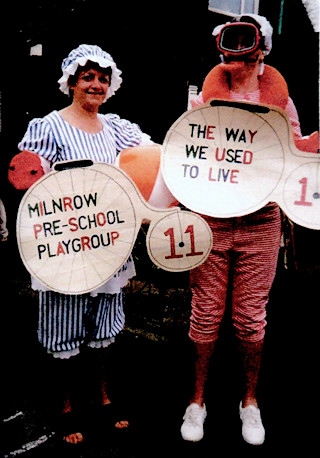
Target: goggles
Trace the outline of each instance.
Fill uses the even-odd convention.
[[[226,54],[234,56],[242,56],[256,51],[259,47],[261,37],[258,29],[253,23],[236,22],[232,23],[229,23],[223,26],[216,38],[217,48],[222,54]]]

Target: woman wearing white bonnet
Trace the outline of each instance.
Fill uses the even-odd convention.
[[[72,50],[67,57],[63,60],[61,68],[63,73],[62,77],[57,81],[60,85],[60,90],[69,96],[69,91],[68,80],[70,75],[74,75],[79,65],[84,66],[89,59],[92,62],[98,63],[101,68],[105,68],[110,67],[112,71],[112,76],[111,83],[108,89],[105,101],[113,95],[119,88],[122,82],[121,73],[122,73],[117,67],[111,55],[100,48],[100,46],[83,44],[77,48]]]
[[[32,288],[38,291],[39,299],[38,339],[50,359],[57,394],[61,395],[61,413],[58,417],[61,436],[66,442],[74,444],[84,441],[86,426],[83,422],[88,406],[84,404],[84,400],[100,398],[94,410],[101,424],[108,419],[112,422],[111,407],[118,404],[106,390],[107,355],[108,347],[122,330],[125,323],[123,290],[129,279],[135,275],[135,267],[131,255],[119,272],[97,289],[89,293],[78,295],[62,294],[49,290],[36,279],[32,277]],[[115,163],[118,154],[125,148],[136,146],[153,144],[150,136],[142,132],[138,125],[111,113],[99,114],[99,107],[120,88],[122,82],[121,73],[111,55],[96,45],[83,44],[72,50],[62,63],[62,75],[58,82],[60,90],[72,98],[71,103],[60,110],[54,110],[42,118],[35,118],[30,121],[25,134],[18,145],[19,150],[28,152],[33,157],[37,155],[42,173],[49,171],[54,163],[61,161],[88,159],[97,162]],[[88,374],[97,384],[90,382],[90,386],[99,386],[99,395],[92,394],[80,396],[78,405],[74,406],[74,394],[83,380],[84,374]],[[129,426],[128,421],[114,417],[114,427],[122,428]],[[80,414],[75,416],[75,406]]]

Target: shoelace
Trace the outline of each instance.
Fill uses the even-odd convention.
[[[193,424],[194,425],[202,425],[203,423],[203,409],[192,406],[188,411],[185,416],[185,420],[189,423]]]
[[[259,427],[261,422],[259,414],[259,412],[254,411],[251,409],[249,410],[245,410],[247,411],[243,412],[242,417],[243,420],[249,423],[253,426],[257,426]]]

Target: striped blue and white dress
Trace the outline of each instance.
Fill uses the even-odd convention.
[[[124,266],[110,279],[103,285],[87,294],[73,295],[66,295],[49,290],[36,279],[32,277],[32,288],[39,291],[39,306],[38,337],[39,341],[48,352],[59,358],[68,358],[79,353],[81,345],[98,348],[107,346],[114,341],[115,336],[123,329],[125,322],[123,303],[123,288],[131,277],[135,275],[135,266],[131,256]],[[140,145],[153,143],[149,135],[143,133],[138,125],[120,117],[115,114],[98,114],[103,126],[102,130],[98,133],[87,133],[65,122],[58,111],[53,111],[42,118],[35,118],[30,121],[26,132],[18,146],[19,151],[27,150],[38,154],[44,161],[52,166],[55,162],[82,159],[90,159],[94,162],[114,163],[118,154],[125,148]]]

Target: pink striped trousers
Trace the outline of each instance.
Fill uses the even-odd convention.
[[[281,236],[281,219],[279,207],[274,203],[270,203],[261,209],[253,213],[241,217],[227,218],[214,218],[202,215],[207,221],[213,233],[213,245],[210,255],[204,263],[190,272],[190,283],[192,295],[189,336],[192,341],[202,343],[215,341],[218,337],[221,322],[226,310],[227,293],[231,295],[231,309],[232,321],[237,337],[243,341],[256,342],[264,338],[266,322],[266,307],[272,285],[276,272]]]

